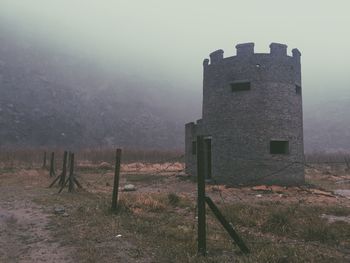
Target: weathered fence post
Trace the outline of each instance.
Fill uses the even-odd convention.
[[[59,186],[64,186],[66,174],[66,167],[67,157],[67,153],[65,150],[64,155],[63,162],[63,166],[61,174],[55,178],[55,180],[50,184],[49,188],[51,188],[56,182],[57,181],[59,180]]]
[[[47,156],[46,151],[44,152],[43,163],[42,168],[46,168]]]
[[[68,178],[64,181],[65,180],[61,178],[63,183],[58,193],[61,193],[65,186],[68,184],[68,192],[72,192],[75,191],[74,186],[74,184],[76,184],[78,188],[83,188],[75,176],[74,171],[74,153],[69,153],[69,163],[70,161],[69,169],[69,173]],[[66,172],[66,169],[63,174],[63,172],[62,171],[61,177],[65,176]],[[65,158],[63,159],[67,160],[67,152],[65,152]]]
[[[216,217],[231,237],[238,245],[242,252],[246,254],[250,252],[248,247],[246,246],[244,242],[233,228],[230,223],[226,220],[218,208],[209,197],[206,196],[205,191],[205,170],[206,164],[205,153],[204,136],[197,136],[197,185],[198,197],[197,201],[198,213],[198,253],[204,256],[206,255],[206,206],[205,208],[206,202],[209,207],[213,212]]]
[[[54,157],[55,153],[53,152],[51,153],[50,164],[50,171],[49,175],[52,176],[56,175],[55,174],[54,159]]]
[[[250,251],[248,247],[246,246],[244,242],[241,238],[236,232],[233,228],[231,224],[227,221],[220,211],[214,203],[210,198],[206,196],[205,199],[206,202],[216,217],[228,233],[231,237],[236,243],[243,253],[248,254]]]
[[[62,172],[59,183],[59,186],[63,186],[65,182],[66,178],[67,166],[67,158],[68,152],[66,151],[64,151],[63,163]]]
[[[203,136],[197,136],[197,191],[198,195],[197,199],[198,215],[198,253],[204,256],[206,255],[206,224],[205,195],[205,180],[204,167],[205,163],[204,156],[205,156],[204,151],[204,141]]]
[[[71,153],[70,156],[70,164],[69,181],[68,192],[73,192],[74,190],[74,153]]]
[[[116,151],[115,166],[114,182],[113,187],[112,201],[112,205],[111,207],[112,211],[116,211],[118,207],[118,194],[119,182],[120,172],[121,154],[121,149],[117,149]]]

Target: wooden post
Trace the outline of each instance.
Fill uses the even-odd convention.
[[[46,152],[44,152],[43,163],[42,168],[46,168],[47,157]]]
[[[240,237],[229,223],[221,213],[220,211],[214,203],[210,198],[206,196],[205,199],[206,202],[213,212],[214,214],[225,229],[231,237],[236,243],[241,250],[242,252],[246,254],[250,252],[248,248]]]
[[[66,179],[67,167],[67,162],[68,152],[66,151],[64,151],[63,163],[62,172],[59,183],[59,186],[63,186]]]
[[[72,192],[75,191],[74,184],[76,184],[78,188],[83,188],[81,184],[79,182],[75,177],[74,170],[74,153],[69,153],[69,158],[70,162],[69,167],[69,175],[67,179],[64,181],[63,179],[62,182],[63,182],[60,189],[58,193],[61,193],[62,191],[68,183],[68,192]],[[67,156],[68,154],[64,155]],[[68,157],[64,158],[67,159],[67,158]],[[63,174],[62,175],[63,177]]]
[[[197,136],[197,191],[198,195],[197,199],[198,215],[198,253],[204,256],[206,255],[206,221],[205,200],[205,176],[204,169],[205,165],[204,152],[204,141],[203,136]]]
[[[69,179],[68,177],[69,183],[68,190],[69,192],[73,192],[74,190],[74,182],[75,184],[74,177],[74,153],[71,153],[70,158],[70,166]]]
[[[70,162],[71,155],[71,151],[68,151],[67,164],[67,169],[70,169],[70,164],[71,160]]]
[[[54,160],[54,152],[51,153],[50,164],[50,176],[54,176],[55,175]]]
[[[112,211],[116,211],[118,207],[118,194],[119,182],[120,172],[121,154],[121,149],[117,149],[116,151],[115,166],[114,182],[113,187],[112,201],[112,205],[111,207]]]

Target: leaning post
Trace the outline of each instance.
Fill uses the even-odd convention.
[[[204,256],[206,255],[206,220],[205,199],[205,181],[204,168],[205,162],[204,155],[205,157],[204,150],[204,141],[203,136],[197,136],[197,191],[198,195],[197,199],[198,215],[198,253]]]
[[[114,181],[113,188],[112,201],[112,205],[111,207],[112,211],[116,211],[118,206],[118,194],[119,182],[120,172],[121,154],[121,149],[117,149],[116,151],[115,168]]]

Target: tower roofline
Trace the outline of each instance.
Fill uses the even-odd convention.
[[[270,53],[255,53],[254,50],[254,46],[255,46],[254,42],[249,42],[247,43],[241,43],[236,45],[236,56],[228,57],[224,58],[224,51],[221,49],[214,51],[209,55],[210,59],[210,65],[217,64],[226,59],[226,58],[230,58],[237,57],[242,58],[251,56],[256,55],[271,55],[271,57],[281,57],[285,56],[288,57],[292,57],[296,59],[300,59],[301,54],[299,50],[295,48],[293,49],[292,50],[292,56],[288,56],[287,53],[287,45],[279,43],[272,42],[269,46],[270,48]],[[205,58],[203,65],[205,66],[209,65],[209,60]]]

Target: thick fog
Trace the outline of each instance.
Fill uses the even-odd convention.
[[[183,148],[184,123],[200,118],[202,93],[202,61],[214,50],[223,49],[226,56],[234,56],[236,43],[255,42],[255,52],[269,52],[269,43],[276,42],[287,44],[289,54],[292,48],[298,48],[302,54],[304,125],[306,150],[350,150],[350,118],[348,112],[350,101],[350,52],[349,15],[350,3],[344,0],[330,1],[281,1],[275,0],[257,1],[170,1],[152,0],[146,1],[88,0],[0,0],[0,62],[0,88],[7,94],[4,89],[14,85],[11,79],[20,71],[24,79],[15,86],[38,88],[44,77],[52,90],[74,87],[79,91],[68,98],[76,97],[83,106],[69,110],[69,114],[75,115],[77,120],[86,114],[84,123],[74,124],[70,123],[51,140],[37,140],[38,145],[52,144],[58,138],[55,144],[72,142],[67,139],[68,130],[77,129],[86,130],[88,126],[101,127],[100,132],[91,131],[80,144],[106,144],[113,145],[128,142],[132,147],[163,148]],[[16,115],[10,95],[3,95],[0,113],[13,115],[11,121],[23,122],[20,113]],[[12,142],[25,144],[30,135],[23,136],[19,131],[17,137],[7,139]],[[31,107],[27,109],[60,112],[62,109],[47,105],[39,109]],[[144,132],[139,134],[133,130],[146,127]],[[32,78],[42,79],[39,85]],[[1,135],[10,136],[3,129]],[[69,91],[61,96],[64,101]],[[28,67],[33,67],[32,72],[28,71]],[[120,124],[110,124],[114,120]],[[79,102],[71,100],[72,105]],[[36,134],[39,139],[44,136]],[[5,144],[3,138],[0,146]],[[104,101],[96,102],[100,98]],[[66,122],[62,116],[62,123]]]

